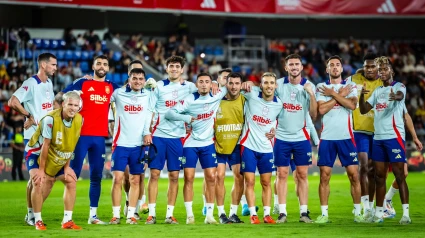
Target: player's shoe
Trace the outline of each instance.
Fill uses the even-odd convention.
[[[120,218],[114,217],[110,220],[109,224],[114,225],[120,224]]]
[[[276,219],[276,223],[286,223],[287,221],[287,217],[285,213],[280,213],[277,220]]]
[[[127,218],[126,220],[126,224],[133,224],[131,225],[135,224],[139,224],[137,222],[137,219],[134,217],[130,217],[132,218]]]
[[[403,216],[402,216],[401,221],[400,219],[399,224],[405,225],[413,223],[412,222],[410,218],[411,217]]]
[[[360,214],[360,215],[354,217],[354,222],[359,223],[366,223],[369,221],[365,219],[363,215]]]
[[[384,221],[385,220],[381,217],[382,218],[375,216],[372,218],[372,222],[375,223],[383,223]]]
[[[250,217],[250,220],[251,224],[260,224],[260,221],[257,215],[254,215]]]
[[[46,230],[46,227],[44,223],[42,223],[44,222],[40,220],[36,222],[35,225],[35,229],[38,230]]]
[[[386,219],[391,219],[395,217],[395,215],[390,212],[391,211],[385,210],[384,213],[383,218]]]
[[[24,219],[27,225],[32,226],[36,225],[35,224],[35,218],[34,217],[30,219],[28,218],[28,214],[26,214],[25,219]]]
[[[371,209],[367,209],[364,214],[363,216],[365,221],[368,222],[372,222],[373,220],[373,218],[374,214],[373,214]]]
[[[70,221],[63,223],[61,227],[63,228],[61,229],[68,229],[77,230],[81,230],[82,228],[74,223],[71,219]]]
[[[165,224],[179,224],[175,217],[172,216],[165,219]]]
[[[242,211],[242,216],[249,216],[250,214],[250,212],[247,204],[245,204],[244,206],[243,204]]]
[[[239,219],[239,217],[235,214],[233,214],[233,215],[229,217],[229,220],[233,223],[245,223],[243,221]]]
[[[141,218],[139,214],[138,213],[134,213],[134,218],[137,220],[141,220]]]
[[[226,213],[225,215],[224,213],[220,215],[219,220],[220,224],[228,224],[233,223],[227,218]]]
[[[156,224],[156,217],[152,216],[149,216],[146,221],[145,224]]]
[[[206,216],[205,220],[204,221],[205,224],[218,224],[218,223],[214,218],[213,216]]]
[[[302,213],[300,217],[299,222],[306,223],[311,223],[314,221],[309,217],[308,213]]]
[[[280,213],[279,209],[279,205],[278,204],[274,204],[273,210],[272,214],[279,214]]]
[[[142,214],[146,214],[150,211],[149,210],[148,204],[144,203],[141,208],[140,210]]]
[[[396,212],[393,206],[392,200],[386,200],[386,209],[389,213],[389,214],[393,215],[394,218],[396,214]]]
[[[204,215],[205,217],[207,213],[207,209],[205,205],[202,210],[203,217]]]
[[[191,217],[187,217],[186,222],[186,224],[195,224],[195,220],[194,216],[189,216]]]
[[[263,219],[264,223],[270,224],[274,224],[277,222],[269,215],[265,216]]]
[[[103,225],[108,224],[102,221],[96,216],[93,217],[90,217],[88,220],[88,224],[92,224]]]
[[[321,224],[328,223],[332,223],[329,221],[329,217],[327,216],[321,215],[317,217],[317,219],[313,222],[316,223]],[[301,218],[300,221],[301,223]]]

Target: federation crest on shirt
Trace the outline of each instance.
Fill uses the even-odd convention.
[[[105,86],[105,92],[106,94],[110,94],[110,87],[109,86]]]
[[[49,101],[50,99],[50,93],[48,89],[46,92],[46,97]]]
[[[269,112],[269,109],[266,105],[264,108],[263,106],[262,112],[263,116],[267,116]]]
[[[205,103],[203,107],[204,111],[207,111],[209,109],[209,105],[207,102],[206,105]]]
[[[292,91],[290,94],[290,99],[291,101],[295,101],[296,99],[297,91]]]
[[[135,95],[134,94],[131,98],[131,102],[134,104],[136,104],[138,100],[137,96]]]
[[[172,91],[172,97],[173,99],[177,99],[178,97],[178,92],[179,91],[176,90]]]
[[[381,93],[378,97],[377,101],[381,103],[384,103],[386,100],[387,95],[385,93]]]

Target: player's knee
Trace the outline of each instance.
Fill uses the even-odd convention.
[[[225,173],[221,173],[223,174],[217,174],[216,178],[217,184],[224,184],[225,177]]]
[[[114,175],[113,180],[113,184],[116,186],[121,186],[121,185],[123,182],[123,176],[121,175]]]
[[[66,181],[65,186],[67,190],[76,190],[76,181],[72,179],[70,179]]]
[[[283,181],[287,180],[288,176],[288,171],[286,171],[278,170],[277,174],[277,178],[282,181]]]
[[[169,178],[169,183],[173,184],[177,184],[178,182],[178,174],[176,175],[172,174],[174,175],[170,175]]]
[[[364,163],[360,164],[359,163],[360,170],[360,174],[367,174],[369,171],[368,164],[362,164]]]
[[[253,188],[255,184],[255,182],[256,181],[252,180],[245,179],[245,184],[247,188]]]
[[[262,187],[270,187],[271,185],[271,184],[270,180],[261,179],[260,184],[261,182]]]
[[[214,184],[216,181],[217,177],[215,173],[207,173],[205,176],[205,182],[208,184]]]
[[[130,185],[133,186],[139,186],[140,184],[140,176],[131,176],[129,179]]]
[[[158,170],[152,170],[151,169],[150,174],[149,180],[152,181],[157,181],[159,179],[160,175],[160,171]]]
[[[329,184],[330,178],[331,177],[325,174],[324,174],[320,176],[320,184],[324,185],[325,183],[325,185]]]
[[[351,183],[359,183],[359,175],[358,173],[354,173],[352,174],[351,174],[348,176]]]
[[[300,181],[306,181],[308,178],[308,173],[306,172],[297,172],[297,180]]]

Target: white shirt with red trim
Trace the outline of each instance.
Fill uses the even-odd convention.
[[[352,118],[352,110],[348,109],[343,106],[336,103],[331,110],[326,113],[322,118],[322,128],[321,139],[326,140],[341,140],[350,139],[354,141],[353,129]],[[349,95],[346,96],[346,98],[350,98],[357,97],[357,91],[356,84],[352,83],[346,83],[346,81],[343,81],[339,84],[331,84],[329,80],[327,82],[318,84],[317,89],[316,98],[319,103],[319,101],[326,102],[332,100],[332,97],[328,96],[323,96],[319,90],[320,87],[333,88],[337,93],[342,88],[348,85],[352,85],[352,89]]]
[[[240,145],[248,148],[256,152],[267,153],[273,152],[274,139],[270,140],[264,135],[270,132],[272,128],[276,128],[277,118],[282,109],[282,101],[277,97],[275,95],[272,101],[265,101],[262,97],[262,92],[260,91],[254,90],[250,93],[242,91],[242,95],[247,99],[245,105],[245,123],[241,134]]]
[[[374,112],[374,128],[375,126],[374,140],[384,140],[397,138],[399,141],[405,139],[404,117],[405,99],[398,101],[389,101],[389,95],[392,89],[395,94],[400,90],[406,96],[406,87],[401,83],[394,81],[391,85],[386,87],[382,86],[379,87],[374,90],[371,96],[367,101],[373,108]]]
[[[276,138],[280,140],[293,142],[306,140],[310,140],[307,125],[307,116],[309,118],[310,96],[303,88],[305,84],[310,83],[315,93],[316,89],[314,84],[304,78],[301,80],[300,84],[294,85],[289,82],[288,78],[285,77],[277,80],[277,85],[276,94],[283,103],[283,109],[278,118],[278,126],[276,132]]]

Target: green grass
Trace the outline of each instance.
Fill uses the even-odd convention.
[[[201,188],[202,180],[196,178],[194,208],[196,224],[191,226],[185,225],[186,214],[183,202],[182,194],[183,180],[180,184],[178,197],[174,214],[181,225],[167,225],[163,224],[165,216],[167,183],[167,179],[161,179],[160,183],[157,206],[158,224],[149,226],[141,222],[137,225],[128,225],[124,224],[112,226],[87,225],[87,219],[89,211],[89,202],[88,197],[89,183],[88,179],[77,183],[77,199],[73,217],[75,222],[83,227],[83,231],[64,231],[59,228],[63,215],[63,205],[62,201],[63,185],[58,181],[43,207],[43,219],[47,225],[48,231],[37,231],[32,227],[26,225],[23,220],[26,212],[25,191],[26,184],[22,182],[12,182],[0,183],[0,211],[1,215],[0,226],[0,237],[44,236],[53,237],[77,237],[81,236],[90,237],[167,237],[258,237],[262,236],[273,237],[291,236],[295,237],[367,237],[379,236],[384,237],[423,237],[425,230],[425,220],[421,212],[425,210],[423,201],[425,194],[424,184],[425,174],[411,173],[408,178],[408,183],[410,190],[410,215],[414,224],[403,226],[398,224],[402,212],[399,198],[395,196],[394,203],[397,213],[396,218],[387,220],[382,224],[355,224],[353,220],[351,199],[348,179],[343,175],[334,175],[331,180],[331,192],[329,204],[329,213],[332,223],[323,225],[315,224],[299,224],[298,204],[294,189],[294,184],[291,178],[289,183],[288,206],[288,223],[279,225],[253,225],[249,224],[249,217],[241,217],[246,224],[216,225],[203,225]],[[111,185],[111,180],[104,180],[102,184],[103,188],[98,213],[100,218],[108,222],[112,215],[110,191]],[[320,214],[320,206],[317,192],[319,180],[317,176],[310,176],[309,207],[313,220]],[[259,181],[257,181],[257,204],[261,206],[261,193]],[[226,195],[225,207],[227,214],[229,210],[230,191]],[[227,177],[225,186],[230,190],[233,178]],[[389,175],[388,184],[392,181],[393,176]],[[262,218],[262,208],[258,214]],[[214,213],[217,219],[217,209]],[[147,215],[142,215],[144,221]]]

